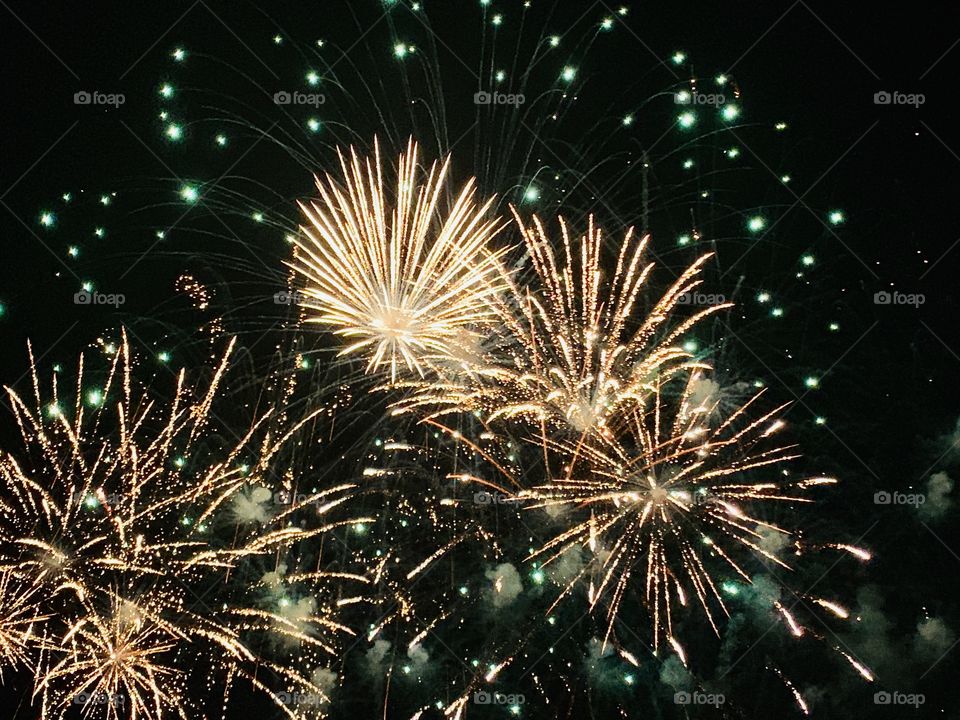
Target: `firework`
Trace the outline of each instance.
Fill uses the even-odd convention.
[[[456,347],[493,319],[486,299],[501,289],[498,255],[487,246],[499,228],[499,220],[486,218],[493,199],[478,207],[472,178],[462,187],[450,211],[441,215],[439,207],[449,167],[449,158],[439,169],[435,162],[424,176],[418,165],[418,147],[412,140],[398,161],[395,184],[388,189],[383,173],[378,143],[373,160],[362,161],[352,149],[349,162],[338,149],[344,186],[329,174],[316,180],[321,202],[300,205],[309,223],[296,241],[297,252],[289,265],[303,281],[302,296],[308,322],[324,324],[350,343],[340,353],[365,355],[368,373],[387,368],[392,382],[404,371],[423,377],[432,362],[454,355]]]
[[[762,391],[716,425],[709,424],[716,408],[692,402],[692,390],[699,376],[696,372],[672,398],[670,383],[658,383],[646,408],[634,410],[615,436],[600,436],[592,443],[549,442],[549,446],[570,460],[563,476],[524,494],[534,501],[534,507],[567,507],[576,512],[573,525],[533,553],[551,563],[572,548],[587,547],[596,558],[563,592],[570,592],[577,581],[590,576],[589,599],[593,608],[606,599],[609,635],[634,571],[643,575],[644,596],[653,618],[655,645],[664,637],[674,644],[673,615],[677,606],[686,606],[693,597],[718,635],[716,612],[728,613],[716,575],[724,567],[749,584],[750,578],[737,554],[749,553],[786,568],[786,564],[762,545],[761,529],[789,535],[787,530],[761,520],[743,506],[774,502],[804,503],[813,501],[803,493],[809,482],[782,482],[751,478],[753,472],[797,457],[791,446],[766,447],[767,439],[784,424],[776,417],[782,406],[754,417],[749,414]],[[791,631],[799,630],[790,617]]]
[[[460,351],[461,367],[452,382],[416,385],[412,398],[399,401],[398,409],[429,408],[430,418],[450,411],[481,410],[485,420],[510,419],[531,420],[546,432],[577,433],[582,436],[609,433],[609,420],[646,401],[658,383],[680,371],[705,367],[675,343],[682,335],[706,317],[731,305],[722,303],[700,310],[675,323],[676,309],[701,282],[699,275],[710,254],[704,255],[684,271],[645,315],[639,311],[655,264],[645,260],[649,236],[637,239],[632,229],[628,230],[614,259],[612,275],[605,272],[604,235],[591,216],[586,233],[574,240],[566,222],[560,217],[561,236],[558,251],[537,216],[528,226],[514,209],[515,224],[521,234],[533,277],[521,284],[508,272],[502,278],[509,292],[490,297],[501,331],[486,346]]]
[[[304,661],[318,666],[336,652],[337,638],[351,631],[335,619],[345,582],[364,583],[363,575],[325,571],[321,564],[300,570],[293,563],[304,544],[358,519],[333,519],[334,510],[348,500],[354,488],[349,483],[283,501],[292,480],[279,472],[279,454],[312,415],[288,426],[269,408],[233,443],[224,443],[213,412],[234,344],[230,343],[203,392],[188,386],[184,371],[178,374],[172,403],[165,409],[136,384],[132,354],[125,334],[99,387],[90,389],[81,357],[74,398],[68,398],[54,376],[52,398],[44,401],[37,369],[33,366],[33,397],[28,401],[8,387],[7,394],[24,441],[25,452],[0,456],[0,477],[7,500],[0,505],[0,556],[4,570],[2,590],[14,583],[26,593],[5,595],[0,631],[3,665],[26,664],[36,669],[36,689],[45,717],[61,717],[78,704],[95,717],[194,717],[202,704],[190,693],[183,667],[205,668],[208,683],[244,681],[267,694],[289,717],[301,717],[303,708],[283,703],[284,692],[315,697],[321,710],[325,692],[303,675],[269,659],[271,646],[297,650]]]

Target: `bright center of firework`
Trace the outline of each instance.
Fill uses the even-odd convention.
[[[725,106],[721,112],[723,119],[728,121],[732,121],[736,119],[739,115],[740,111],[737,105],[731,104]]]
[[[688,111],[681,113],[678,117],[678,122],[681,128],[687,129],[691,127],[695,124],[696,120],[696,116],[692,111]]]

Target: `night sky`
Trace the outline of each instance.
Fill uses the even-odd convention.
[[[336,687],[323,711],[334,717],[432,717],[469,688],[471,651],[485,662],[525,635],[494,689],[525,697],[520,705],[468,703],[465,718],[802,718],[793,686],[816,718],[957,718],[960,550],[955,482],[960,472],[960,237],[954,219],[960,180],[960,140],[950,97],[960,58],[957,10],[931,2],[894,7],[827,2],[614,4],[584,0],[428,0],[300,2],[34,3],[0,0],[0,49],[4,70],[0,164],[0,383],[29,393],[29,340],[42,378],[57,368],[68,386],[80,352],[99,357],[126,327],[150,396],[167,401],[179,367],[209,378],[211,351],[237,336],[241,356],[218,417],[240,431],[281,382],[286,360],[302,357],[294,408],[336,407],[322,446],[304,442],[290,465],[329,484],[361,477],[363,468],[381,461],[386,439],[431,445],[391,480],[364,486],[354,512],[379,518],[339,544],[367,562],[376,542],[397,549],[411,568],[454,530],[422,508],[450,491],[451,447],[411,421],[388,416],[389,394],[373,393],[362,362],[336,358],[336,339],[316,325],[298,326],[296,309],[273,300],[291,281],[289,240],[301,221],[296,201],[315,197],[313,174],[338,171],[336,150],[353,144],[366,154],[377,136],[389,164],[414,136],[426,161],[450,153],[455,185],[471,177],[500,214],[562,215],[580,231],[592,213],[611,245],[631,226],[652,235],[653,286],[663,291],[701,252],[717,252],[705,269],[702,292],[721,294],[737,306],[699,325],[685,349],[714,366],[721,387],[765,386],[768,406],[785,403],[786,441],[801,448],[794,472],[838,478],[839,484],[816,492],[816,502],[760,510],[766,522],[800,529],[805,542],[849,544],[871,550],[869,563],[844,554],[803,553],[795,570],[770,570],[755,556],[748,564],[751,578],[788,577],[809,631],[800,643],[756,608],[764,593],[745,585],[717,637],[701,619],[683,619],[687,667],[667,662],[669,647],[655,655],[641,585],[621,610],[619,640],[640,660],[635,667],[590,645],[607,628],[603,611],[585,619],[586,590],[577,590],[539,632],[524,613],[543,617],[552,591],[520,567],[524,588],[514,607],[447,604],[462,583],[480,598],[500,562],[521,564],[534,534],[509,506],[479,520],[497,548],[458,548],[442,572],[410,590],[429,617],[445,616],[423,641],[427,660],[405,649],[420,627],[390,626],[392,649],[381,654],[362,636],[386,605],[350,609],[344,623],[361,629],[335,656]],[[8,718],[38,718],[29,671],[0,664]],[[277,708],[241,688],[225,717],[282,717]],[[849,619],[815,618],[801,598],[811,588],[850,609]],[[5,396],[0,412],[0,450],[16,455],[22,442]],[[476,105],[475,92],[523,93],[520,107]],[[323,94],[322,105],[276,105],[277,92]],[[124,298],[120,306],[75,303],[86,282],[91,291]],[[676,692],[723,693],[721,705],[678,704]],[[722,106],[677,103],[682,90],[725,96]],[[76,104],[83,92],[124,97],[120,105]],[[438,524],[400,529],[398,508]],[[523,474],[544,474],[535,450]],[[872,670],[872,683],[851,668],[851,657]],[[4,525],[0,538],[5,549],[16,539]],[[897,502],[920,494],[923,505]],[[642,296],[647,311],[660,295]],[[347,550],[334,563],[346,570]]]

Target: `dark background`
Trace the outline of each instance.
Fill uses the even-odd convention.
[[[600,93],[612,94],[641,76],[662,87],[674,81],[657,62],[681,47],[713,70],[731,67],[757,121],[788,120],[791,134],[774,159],[761,151],[749,160],[759,176],[789,168],[794,194],[772,190],[762,201],[767,208],[790,209],[778,230],[779,238],[744,264],[752,287],[781,286],[800,248],[814,247],[819,262],[816,292],[788,294],[786,321],[750,330],[751,348],[732,354],[755,375],[766,375],[783,400],[800,399],[792,410],[807,455],[842,476],[847,489],[832,497],[831,522],[843,521],[850,542],[862,535],[879,557],[864,579],[884,588],[888,609],[908,630],[925,610],[959,628],[955,593],[960,572],[954,513],[939,527],[918,523],[902,508],[877,507],[870,498],[877,489],[918,490],[934,470],[957,471],[947,437],[960,417],[960,348],[958,289],[960,236],[955,219],[960,176],[960,141],[953,108],[960,49],[957,9],[941,2],[890,6],[862,3],[680,3],[633,7],[616,43],[637,68],[596,62],[579,70]],[[17,382],[28,368],[24,347],[29,337],[45,363],[68,362],[105,327],[120,321],[137,324],[145,344],[163,348],[178,331],[179,309],[170,297],[172,280],[184,267],[216,266],[190,238],[146,257],[132,273],[119,276],[151,241],[154,213],[170,208],[158,189],[178,186],[154,151],[188,177],[216,160],[216,151],[187,143],[166,155],[163,142],[146,133],[159,106],[152,90],[168,66],[166,55],[182,40],[191,51],[228,58],[252,75],[263,70],[244,44],[265,55],[277,25],[302,38],[328,37],[347,47],[357,35],[354,11],[338,3],[272,3],[262,11],[250,4],[204,3],[34,3],[0,2],[0,55],[3,65],[2,131],[0,137],[0,342],[0,381]],[[87,220],[70,225],[67,211],[54,234],[35,221],[66,190],[79,199],[83,188],[87,203],[113,188],[133,197],[120,230],[94,245]],[[310,193],[308,170],[254,157],[231,172],[264,180],[280,197],[300,197]],[[96,274],[104,292],[125,292],[130,300],[118,313],[93,315],[69,303],[81,280]],[[433,16],[434,28],[447,38],[475,32],[475,4],[447,1]],[[116,111],[73,105],[73,94],[81,89],[126,93],[127,103]],[[885,289],[924,294],[921,308],[876,305],[872,295]],[[873,93],[883,90],[925,94],[920,108],[875,105]],[[837,238],[810,218],[841,206],[848,217]],[[568,13],[604,15],[604,4],[565,3]],[[812,395],[801,384],[808,373],[821,376],[821,388]],[[956,649],[942,663],[934,682],[956,664]],[[814,414],[828,416],[828,431],[810,427]],[[835,318],[843,330],[825,340],[824,326]],[[81,263],[67,257],[66,246],[81,245]],[[283,247],[274,243],[263,255],[281,257]],[[86,256],[101,257],[99,268],[84,264]]]

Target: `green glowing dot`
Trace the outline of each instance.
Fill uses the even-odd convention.
[[[815,424],[820,425],[825,425],[827,421],[825,417],[821,416],[817,416],[815,419]]]
[[[199,191],[194,185],[183,185],[179,192],[181,199],[191,204],[196,202],[199,198]]]
[[[776,307],[771,310],[771,316],[777,318],[784,316],[784,311],[781,307]]]
[[[626,674],[623,679],[626,684],[629,685],[633,685],[635,681],[635,677],[631,674]]]
[[[819,379],[813,376],[809,376],[804,379],[804,384],[807,388],[812,389],[819,387]]]
[[[80,252],[78,246],[69,246],[67,252],[70,257],[74,258],[78,257]]]
[[[174,465],[178,468],[182,468],[186,465],[186,460],[183,456],[179,456],[174,459]]]
[[[94,231],[94,235],[98,238],[103,238],[105,235],[105,229],[102,227],[97,227]]]
[[[732,147],[727,150],[725,154],[729,159],[733,159],[737,158],[740,154],[740,150],[736,147]]]
[[[696,114],[691,111],[686,111],[678,115],[677,121],[681,128],[686,129],[692,128],[696,121]]]
[[[687,57],[685,53],[681,51],[676,51],[673,55],[671,59],[675,65],[679,65],[686,61]]]
[[[408,49],[406,45],[407,44],[399,43],[394,46],[394,53],[395,57],[400,58],[404,58],[408,53]]]
[[[783,131],[787,129],[788,125],[784,122],[779,122],[774,125],[775,130],[779,131]]]
[[[157,360],[162,363],[168,363],[171,359],[171,354],[167,351],[162,351],[157,354]]]
[[[845,220],[845,216],[843,212],[839,210],[834,210],[829,213],[828,217],[829,221],[833,225],[837,225],[842,224]]]
[[[542,570],[538,569],[531,574],[531,579],[538,585],[543,583],[545,579],[545,574]]]
[[[364,534],[367,529],[366,525],[363,523],[355,523],[353,527],[355,531],[359,534]]]
[[[172,53],[172,58],[177,62],[181,62],[186,59],[187,53],[185,49],[181,48],[176,48]]]
[[[502,82],[506,79],[506,74],[504,70],[500,70],[496,72],[495,76],[495,80],[498,82]]]
[[[281,45],[283,41],[283,37],[282,36],[278,34],[279,35],[275,35],[272,39],[275,45]]]
[[[494,26],[498,26],[502,24],[503,18],[501,14],[496,14],[492,17],[491,22]]]
[[[576,76],[576,69],[571,66],[565,66],[562,71],[561,75],[562,81],[569,82],[573,81]]]
[[[98,407],[102,403],[103,399],[102,391],[98,389],[92,389],[87,392],[86,397],[86,403],[92,407]]]
[[[677,241],[679,246],[684,246],[690,243],[691,239],[690,235],[684,234],[678,237]]]
[[[225,147],[228,143],[228,139],[226,135],[222,134],[217,134],[215,137],[215,141],[217,145],[221,147]]]
[[[682,165],[684,169],[690,169],[694,167],[695,163],[693,159],[686,159],[683,163],[683,165]]]
[[[94,494],[90,493],[84,497],[84,505],[89,509],[96,509],[99,505],[99,500]]]
[[[761,216],[754,216],[748,219],[747,226],[748,230],[755,233],[763,230],[766,226],[766,220]]]
[[[683,348],[686,352],[691,353],[698,351],[698,343],[693,340],[689,340],[683,343]]]
[[[734,104],[730,104],[723,107],[721,114],[724,120],[728,121],[732,121],[736,119],[740,116],[740,111],[738,106]]]
[[[255,212],[250,216],[254,222],[261,223],[264,221],[264,216],[262,212]]]
[[[460,586],[459,591],[460,595],[465,596],[468,594],[468,587],[466,586]]]
[[[724,592],[729,595],[734,596],[738,595],[740,591],[738,586],[735,582],[727,581],[723,582],[721,586]]]
[[[724,74],[721,74],[716,76],[714,80],[716,84],[721,86],[725,85],[728,81],[728,76]]]
[[[757,294],[756,300],[760,303],[768,303],[771,299],[771,294],[767,292],[763,291]]]
[[[179,124],[171,123],[165,128],[165,136],[172,141],[178,141],[182,139],[183,135],[183,128]]]
[[[613,18],[607,17],[602,20],[602,21],[600,26],[602,30],[608,31],[613,28],[614,22]]]
[[[629,126],[633,124],[634,120],[634,116],[631,114],[627,114],[629,115],[624,116],[621,123],[625,126]]]
[[[64,201],[62,202],[68,203],[72,201],[72,194],[68,192],[69,193],[64,193],[60,198]]]
[[[4,317],[6,313],[6,307],[1,301],[0,303],[0,318]]]
[[[111,196],[106,194],[100,196],[99,201],[102,205],[107,206],[112,202]]]
[[[320,77],[315,71],[311,71],[306,74],[306,79],[307,83],[311,86],[317,86],[320,82]]]
[[[529,186],[524,192],[524,199],[528,202],[533,202],[537,201],[540,197],[540,190],[534,186]]]
[[[318,133],[322,126],[321,121],[315,118],[309,118],[306,124],[309,130],[314,133]]]
[[[511,714],[515,716],[519,716],[521,711],[521,707],[517,704],[512,704],[509,709]]]
[[[165,98],[171,98],[175,93],[174,86],[165,83],[160,87],[159,92],[160,95]]]
[[[815,262],[814,255],[804,255],[801,259],[801,261],[804,266],[813,266]]]
[[[46,408],[48,417],[55,418],[62,416],[62,410],[59,405],[55,403],[51,403]]]
[[[784,174],[780,179],[783,184],[786,184],[790,182],[792,178],[789,174]]]
[[[679,90],[675,95],[675,102],[682,104],[687,104],[691,102],[692,96],[690,92],[686,90]]]
[[[92,292],[94,288],[94,287],[93,283],[89,281],[84,281],[81,286],[84,291],[88,292]]]
[[[165,232],[163,231],[156,231],[155,234],[156,238],[161,240],[165,238]]]
[[[552,47],[557,47],[560,43],[560,37],[556,35],[550,36],[548,44]]]
[[[169,113],[166,111],[161,111],[159,114],[158,118],[164,121],[168,119]]]
[[[40,214],[39,218],[39,222],[41,226],[49,228],[54,227],[56,223],[56,216],[53,212],[45,211]]]
[[[834,332],[839,331],[840,327],[839,323],[834,322],[830,322],[828,326],[829,330]]]
[[[625,6],[620,6],[617,11],[619,15],[624,16],[628,15],[629,9]]]

